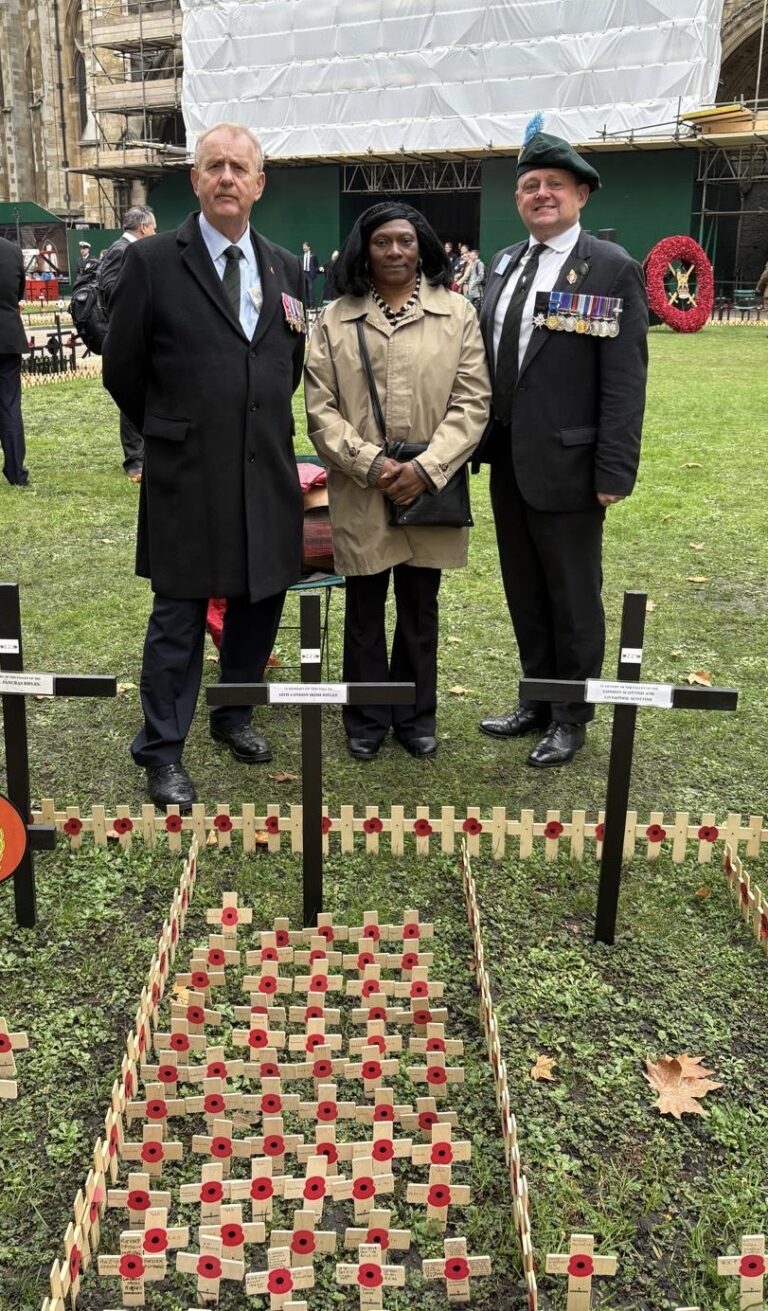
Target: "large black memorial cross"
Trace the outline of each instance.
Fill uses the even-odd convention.
[[[337,704],[371,705],[412,704],[415,698],[415,685],[410,683],[378,683],[358,684],[321,682],[321,642],[320,595],[312,593],[300,596],[301,683],[217,684],[208,687],[206,693],[208,705],[255,705],[266,704],[301,705],[302,733],[302,791],[303,913],[305,926],[316,924],[318,913],[323,910],[323,884],[322,811],[323,794],[321,710],[324,705]]]
[[[625,592],[623,605],[617,680],[568,681],[525,678],[520,681],[520,699],[546,702],[581,701],[614,705],[614,710],[605,811],[605,824],[595,925],[595,940],[611,945],[614,941],[619,897],[622,859],[631,775],[637,708],[642,707],[707,710],[736,710],[738,693],[735,689],[679,686],[640,682],[647,597],[643,592]]]
[[[2,705],[8,797],[27,827],[27,846],[13,876],[16,920],[21,927],[33,927],[36,922],[36,904],[33,851],[54,848],[56,839],[55,825],[30,825],[30,792],[26,705],[26,697],[32,695],[99,697],[115,696],[117,691],[116,678],[106,676],[59,675],[24,671],[18,584],[0,584],[0,701]]]

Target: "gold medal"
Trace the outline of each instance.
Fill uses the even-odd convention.
[[[590,329],[588,320],[580,317],[576,322],[576,332],[581,335],[588,333]]]
[[[546,324],[547,328],[554,331],[559,328],[559,319],[557,315],[551,314],[546,318]]]

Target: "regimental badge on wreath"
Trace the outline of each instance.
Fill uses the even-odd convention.
[[[619,336],[621,315],[623,310],[623,298],[581,294],[559,291],[537,292],[534,303],[533,324],[535,328],[569,332],[603,338],[613,338]]]

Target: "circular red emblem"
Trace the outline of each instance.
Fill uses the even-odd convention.
[[[370,1262],[360,1264],[358,1272],[358,1282],[361,1287],[368,1288],[377,1288],[381,1286],[383,1282],[383,1273],[380,1265]]]
[[[572,1254],[568,1262],[567,1271],[568,1275],[577,1278],[584,1278],[591,1277],[594,1273],[594,1263],[592,1257],[586,1254]]]
[[[293,1289],[293,1281],[291,1273],[286,1267],[270,1270],[267,1281],[267,1289],[272,1294],[285,1294]]]
[[[468,1279],[470,1274],[468,1262],[461,1258],[451,1258],[445,1261],[444,1270],[444,1276],[446,1280],[455,1281],[462,1281]]]
[[[168,1241],[167,1230],[160,1228],[151,1228],[145,1231],[143,1243],[144,1250],[149,1252],[158,1253],[166,1250],[168,1246]]]
[[[210,1151],[212,1156],[218,1159],[227,1159],[233,1154],[233,1144],[232,1139],[222,1136],[212,1138]]]
[[[142,1259],[138,1254],[130,1253],[120,1257],[118,1268],[121,1278],[134,1280],[141,1279],[145,1272],[145,1267]]]

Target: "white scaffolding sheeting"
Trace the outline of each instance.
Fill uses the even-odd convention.
[[[724,0],[182,0],[184,60],[183,107],[190,146],[202,129],[220,120],[241,120],[256,130],[272,158],[328,158],[353,155],[520,146],[526,122],[538,110],[545,114],[546,130],[580,143],[596,140],[604,129],[613,135],[671,124],[653,135],[671,135],[677,115],[715,101],[721,57],[720,32]]]

